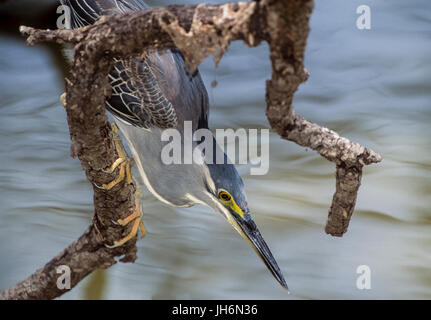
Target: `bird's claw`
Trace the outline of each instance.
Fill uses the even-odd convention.
[[[142,237],[146,235],[146,230],[143,224],[142,219],[142,212],[139,204],[136,200],[136,206],[134,212],[130,215],[123,219],[120,219],[116,221],[113,221],[114,224],[123,226],[127,225],[133,221],[132,229],[128,235],[117,241],[114,241],[113,245],[104,244],[108,248],[115,248],[123,245],[130,240],[136,236],[139,230]]]
[[[106,170],[104,169],[101,170],[105,173],[113,173],[113,172],[118,166],[119,165],[123,163],[127,159],[120,157]]]
[[[121,140],[121,138],[118,133],[118,127],[114,124],[112,124],[113,141],[118,155],[119,156],[109,168],[102,170],[106,173],[113,173],[118,166],[120,166],[120,170],[117,178],[110,182],[101,186],[94,184],[99,189],[109,190],[125,179],[128,184],[135,183],[136,192],[135,193],[135,198],[137,199],[141,197],[141,191],[138,184],[131,171],[131,161],[128,157]],[[146,234],[146,230],[143,224],[142,219],[143,214],[142,213],[140,204],[136,200],[135,209],[132,214],[123,219],[119,219],[116,221],[112,220],[113,224],[125,227],[129,224],[133,223],[130,233],[120,240],[114,241],[113,245],[104,244],[108,248],[115,248],[121,246],[136,236],[139,230],[142,237]]]
[[[111,220],[111,222],[115,225],[121,225],[121,224],[114,220]]]
[[[118,127],[114,124],[112,124],[113,140],[118,156],[119,156],[109,168],[101,170],[106,173],[113,173],[118,166],[120,166],[120,169],[118,177],[112,181],[106,184],[102,184],[102,186],[98,186],[95,182],[94,184],[97,188],[106,190],[110,190],[126,178],[126,182],[131,185],[132,181],[132,177],[130,161],[124,149],[124,147],[121,141],[121,137],[118,134]]]

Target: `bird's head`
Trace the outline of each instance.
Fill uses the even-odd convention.
[[[271,273],[282,286],[287,289],[287,284],[270,250],[253,220],[249,210],[243,182],[234,165],[230,163],[222,164],[206,164],[206,171],[204,184],[206,190],[203,202],[227,219],[227,220],[252,247],[264,263]]]

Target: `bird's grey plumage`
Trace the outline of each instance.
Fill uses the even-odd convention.
[[[184,164],[165,164],[161,157],[162,151],[168,142],[161,138],[167,128],[177,129],[181,136],[181,150],[184,155],[186,145],[190,144],[193,151],[197,145],[202,146],[205,140],[193,141],[192,136],[185,135],[186,123],[191,122],[192,133],[202,128],[208,129],[209,102],[207,92],[198,71],[191,75],[186,72],[183,58],[178,50],[167,50],[162,52],[150,51],[125,59],[115,60],[115,66],[108,76],[113,89],[111,97],[106,100],[106,108],[113,115],[116,122],[127,141],[143,182],[152,193],[162,201],[174,206],[187,207],[196,204],[205,204],[224,216],[241,235],[250,242],[275,278],[287,289],[287,285],[277,264],[251,217],[244,189],[244,184],[234,165],[230,163],[226,155],[220,148],[211,133],[213,149],[211,162]],[[101,15],[129,12],[146,8],[145,2],[139,0],[60,0],[72,9],[72,28],[94,23]],[[223,202],[220,195],[225,191],[230,195],[229,202]],[[224,156],[223,163],[218,163],[217,158],[218,153]],[[206,158],[206,150],[202,148],[200,156]]]
[[[162,162],[160,157],[163,145],[161,137],[162,129],[174,128],[183,133],[184,121],[192,121],[193,131],[202,128],[208,128],[208,116],[209,108],[207,92],[200,75],[198,71],[191,76],[185,71],[184,60],[179,50],[166,50],[160,52],[152,51],[115,61],[114,67],[108,76],[113,90],[110,98],[106,100],[106,108],[114,117],[121,131],[127,140],[143,181],[153,194],[166,203],[177,206],[189,206],[196,203],[191,198],[184,188],[170,188],[178,183],[182,176],[187,176],[189,180],[198,179],[196,186],[203,184],[203,168],[194,164],[174,165],[166,165]],[[128,12],[148,8],[142,0],[126,0],[122,1],[108,0],[61,0],[72,9],[72,29],[93,23],[102,15]],[[142,128],[150,130],[143,134]]]

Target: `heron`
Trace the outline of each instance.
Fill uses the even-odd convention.
[[[288,289],[285,279],[277,263],[254,221],[249,209],[243,181],[236,169],[222,150],[224,161],[206,161],[189,164],[165,164],[161,159],[162,149],[166,143],[162,138],[164,130],[172,128],[183,134],[186,122],[191,123],[193,132],[202,129],[208,129],[209,101],[205,86],[198,70],[191,75],[186,69],[184,58],[178,49],[161,50],[143,50],[142,54],[120,59],[115,59],[113,68],[109,75],[112,94],[106,101],[106,108],[115,121],[114,132],[119,129],[123,135],[131,152],[142,182],[153,195],[161,201],[175,207],[190,207],[197,204],[203,204],[222,215],[251,246],[281,286]],[[60,0],[61,4],[68,6],[71,10],[71,28],[77,28],[94,23],[100,16],[114,14],[131,12],[148,8],[142,0]],[[101,187],[111,189],[124,179],[130,180],[130,165],[119,138],[114,140],[120,158],[107,170],[112,173],[119,165],[121,169],[117,179]],[[133,222],[132,231],[124,238],[114,242],[114,247],[122,245],[137,235],[138,227],[145,233],[145,229],[142,223],[142,212],[138,207],[129,217],[117,222],[124,226]],[[214,150],[220,148],[212,135]],[[192,141],[194,147],[203,141]],[[212,152],[214,158],[218,152]]]

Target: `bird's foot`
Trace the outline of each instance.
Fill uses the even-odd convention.
[[[123,219],[120,219],[113,223],[123,226],[126,226],[133,221],[132,229],[128,235],[119,240],[115,241],[113,245],[109,245],[105,244],[106,247],[111,248],[115,248],[123,245],[137,235],[139,229],[140,233],[142,237],[146,235],[146,230],[143,224],[142,218],[143,214],[140,205],[138,201],[136,201],[136,206],[134,212],[130,215]]]
[[[119,156],[110,167],[104,170],[107,173],[113,173],[119,165],[121,167],[117,178],[110,182],[101,186],[95,186],[107,190],[109,190],[125,179],[128,184],[134,183],[136,189],[135,196],[136,201],[135,205],[135,209],[132,214],[123,219],[113,221],[113,223],[124,227],[132,223],[133,223],[131,230],[128,235],[114,242],[113,245],[109,245],[105,244],[106,247],[111,248],[115,248],[123,245],[137,235],[139,230],[142,237],[147,233],[142,221],[143,213],[138,199],[141,199],[142,192],[131,170],[131,161],[128,156],[122,143],[121,138],[118,133],[118,127],[114,122],[112,125],[113,140],[118,156]]]
[[[117,125],[113,123],[112,126],[113,137],[113,141],[117,151],[118,157],[111,166],[103,171],[107,173],[113,173],[118,166],[120,166],[119,174],[117,178],[110,182],[101,186],[96,185],[96,187],[107,190],[110,190],[126,178],[126,182],[131,185],[132,181],[132,176],[131,169],[130,160],[123,146],[121,138],[118,133],[118,129]]]

